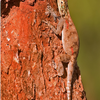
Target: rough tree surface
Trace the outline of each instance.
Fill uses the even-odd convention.
[[[52,31],[46,24],[41,22],[41,20],[49,20],[56,27],[57,23],[55,23],[53,17],[48,15],[45,15],[45,10],[47,6],[47,2],[48,3],[57,11],[57,7],[56,0],[21,0],[23,1],[17,0],[1,0],[2,4],[1,5],[2,12],[1,19],[1,25],[2,23],[1,29],[2,33],[1,38],[1,57],[2,55],[1,64],[1,100],[67,100],[67,95],[65,87],[66,87],[67,77],[67,72],[65,71],[64,75],[61,77],[56,76],[57,72],[55,68],[56,68],[54,60],[56,55],[60,55],[59,54],[64,52],[62,45],[61,38],[61,36],[57,37]],[[86,100],[86,96],[82,83],[79,68],[76,63],[74,74],[73,77],[72,88],[73,86],[72,95],[72,100]],[[64,64],[64,68],[67,69],[67,64]]]

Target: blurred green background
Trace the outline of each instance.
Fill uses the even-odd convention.
[[[84,1],[78,0],[68,0],[69,8],[72,19],[75,25],[79,35],[80,41],[80,49],[78,59],[78,65],[79,65],[82,77],[82,81],[84,86],[84,88],[86,92],[87,100],[100,100],[100,0],[82,0]]]

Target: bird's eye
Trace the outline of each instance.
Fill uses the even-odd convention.
[[[61,4],[63,4],[63,1],[61,1]]]

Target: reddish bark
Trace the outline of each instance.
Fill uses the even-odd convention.
[[[1,39],[1,57],[2,55],[1,64],[1,99],[4,100],[32,100],[30,99],[37,100],[66,100],[67,96],[66,89],[65,90],[67,79],[67,75],[66,70],[63,76],[61,77],[56,76],[57,72],[54,67],[56,67],[54,63],[55,56],[60,54],[64,52],[62,46],[60,37],[55,36],[53,33],[47,25],[41,22],[42,18],[44,20],[48,20],[53,23],[56,27],[57,23],[54,22],[54,19],[50,16],[45,15],[45,9],[48,2],[56,11],[57,9],[56,0],[26,0],[27,1],[21,0],[23,1],[17,0],[8,0],[8,6],[6,6],[5,0],[2,0],[2,16],[1,21],[2,25],[1,28],[2,32]],[[73,83],[72,98],[74,100],[86,100],[86,95],[82,84],[81,77],[79,69],[79,68],[76,64],[73,79],[72,85]],[[67,69],[67,64],[64,64],[65,69]]]

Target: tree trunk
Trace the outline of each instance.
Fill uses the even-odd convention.
[[[54,61],[55,57],[56,56],[64,52],[61,41],[61,37],[57,37],[52,31],[46,24],[41,22],[41,20],[49,20],[56,27],[57,23],[55,23],[53,17],[48,15],[45,15],[45,10],[47,6],[47,2],[48,3],[57,11],[57,7],[56,0],[25,0],[19,1],[21,0],[1,0],[2,4],[1,5],[2,14],[1,21],[2,26],[1,27],[2,34],[1,37],[1,58],[2,56],[1,63],[1,100],[67,100],[67,93],[65,87],[66,87],[67,79],[67,72],[65,71],[64,75],[61,77],[57,76],[56,66]],[[76,63],[75,68],[72,84],[72,100],[86,100],[86,96],[82,83],[79,68]],[[64,68],[67,69],[67,64],[64,64]]]

